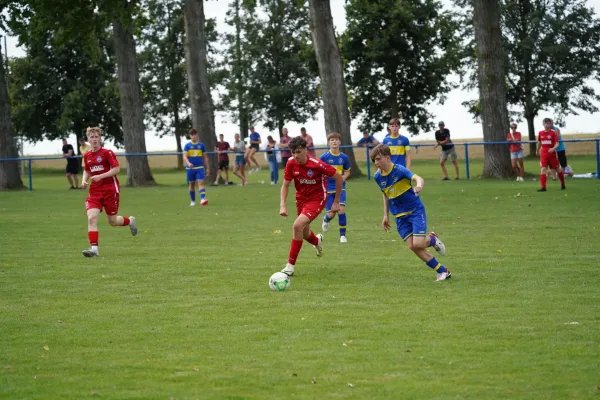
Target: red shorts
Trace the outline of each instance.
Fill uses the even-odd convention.
[[[551,169],[558,169],[559,167],[559,163],[558,158],[556,152],[551,152],[553,153],[541,153],[540,156],[540,167],[542,168],[550,166]]]
[[[98,209],[101,211],[104,209],[107,215],[111,216],[113,215],[117,215],[119,207],[119,193],[111,192],[102,192],[98,193],[90,193],[85,202],[86,207],[86,211],[92,209]]]
[[[300,203],[296,203],[297,209],[297,215],[304,215],[308,217],[311,222],[316,219],[325,207],[326,203],[324,199],[321,201],[312,201]]]

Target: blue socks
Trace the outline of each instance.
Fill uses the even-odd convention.
[[[441,263],[440,264],[434,256],[432,259],[427,262],[426,261],[426,265],[432,269],[437,273],[440,273],[448,271],[447,270]]]
[[[347,217],[345,213],[343,214],[338,214],[338,219],[340,231],[340,236],[345,236],[346,233]]]
[[[195,202],[196,197],[195,195],[195,191],[193,190],[188,192],[190,193],[189,194],[192,202]]]
[[[205,194],[206,190],[204,189],[200,189],[199,191],[200,195],[200,199],[203,200],[206,196],[206,192]]]

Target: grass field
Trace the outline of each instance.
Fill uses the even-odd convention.
[[[289,292],[269,292],[267,278],[286,264],[292,220],[278,217],[279,187],[268,185],[267,171],[251,176],[249,187],[208,187],[209,206],[190,208],[183,172],[153,171],[159,187],[122,189],[121,213],[136,216],[141,232],[132,238],[127,228],[110,228],[102,215],[100,226],[100,259],[84,259],[80,253],[87,245],[84,191],[70,191],[62,174],[35,172],[34,192],[0,192],[0,398],[21,399],[173,399],[597,399],[600,394],[600,277],[598,273],[600,220],[600,180],[568,179],[566,193],[550,180],[548,193],[537,193],[538,182],[481,180],[441,182],[437,164],[418,160],[413,169],[427,179],[422,197],[428,212],[428,224],[445,242],[449,253],[442,260],[454,272],[451,281],[435,283],[435,275],[407,249],[396,234],[381,231],[381,196],[374,182],[363,179],[348,181],[348,244],[339,244],[335,219],[325,237],[325,257],[317,259],[311,246],[304,244]],[[595,171],[594,157],[574,157],[569,160],[577,172]],[[528,170],[535,172],[536,162],[528,159]],[[481,171],[481,161],[475,161],[471,171]]]

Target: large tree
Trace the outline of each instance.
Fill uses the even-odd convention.
[[[507,54],[507,80],[508,102],[518,108],[527,121],[530,140],[536,140],[536,130],[533,119],[543,110],[554,109],[558,121],[570,114],[576,114],[580,110],[593,113],[598,111],[597,103],[600,99],[599,95],[590,84],[592,79],[600,79],[600,19],[594,16],[594,10],[583,0],[506,0],[501,3],[503,30],[504,48]],[[535,144],[531,144],[530,152],[535,155]]]
[[[192,125],[199,133],[200,139],[208,149],[213,150],[217,141],[215,133],[214,108],[210,88],[210,82],[207,67],[207,42],[205,28],[205,20],[203,0],[183,0],[183,4],[185,27],[185,50],[188,79],[188,89],[192,113]],[[211,166],[211,176],[209,180],[213,181],[216,174],[217,157],[213,155],[209,158]]]
[[[317,87],[317,78],[309,68],[310,58],[315,56],[307,51],[310,34],[307,8],[304,1],[262,0],[260,9],[253,24],[259,28],[248,47],[248,55],[252,65],[251,80],[256,84],[252,88],[252,101],[255,112],[252,119],[262,121],[262,125],[271,130],[277,129],[280,135],[286,121],[303,123],[315,115],[319,107],[319,101]]]
[[[2,49],[0,46],[0,158],[17,158],[18,154],[15,142],[15,138],[12,127],[11,118],[11,110],[5,75],[4,64],[2,54]],[[17,161],[0,161],[0,190],[13,189],[23,187]]]
[[[144,116],[136,50],[136,43],[134,37],[134,16],[136,12],[136,6],[135,1],[123,1],[120,6],[114,5],[115,9],[111,10],[113,33],[117,63],[119,87],[125,146],[127,153],[140,154],[146,154]],[[155,183],[148,162],[147,155],[127,156],[127,184],[133,186],[151,185]]]
[[[349,0],[346,5],[348,26],[344,34],[342,50],[347,64],[347,81],[352,98],[352,117],[361,117],[361,128],[378,131],[392,117],[401,117],[405,126],[414,134],[432,127],[432,116],[427,110],[427,105],[434,101],[444,102],[446,93],[456,86],[447,77],[460,68],[460,40],[458,35],[459,19],[449,11],[443,11],[441,3],[434,0]]]
[[[325,121],[325,132],[339,132],[342,138],[342,145],[352,145],[350,129],[350,113],[348,107],[348,101],[343,72],[343,64],[334,29],[329,0],[309,0],[310,22],[313,44],[319,68],[320,81]],[[362,174],[356,162],[352,148],[345,148],[344,151],[349,157],[351,165],[351,176],[358,176]]]
[[[504,62],[504,53],[502,45],[502,35],[500,23],[500,9],[497,0],[473,0],[473,21],[477,51],[479,91],[480,95],[480,108],[483,127],[484,142],[504,141],[506,137],[506,131],[508,124],[508,113],[507,109]],[[510,156],[508,146],[504,145],[485,145],[484,150],[484,165],[483,176],[489,176],[503,178],[510,176],[511,172]]]

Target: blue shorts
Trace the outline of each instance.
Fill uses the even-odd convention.
[[[326,208],[326,212],[330,210],[333,203],[335,197],[335,193],[329,193],[327,196]],[[346,203],[346,191],[347,190],[343,189],[340,195],[340,205],[345,207]]]
[[[405,241],[411,236],[420,236],[424,237],[427,235],[426,228],[426,215],[424,207],[421,206],[415,210],[410,214],[396,218],[396,224],[397,230],[401,238]]]
[[[205,170],[204,168],[201,168],[197,169],[188,169],[187,172],[187,179],[188,183],[200,180],[204,180],[205,178]]]
[[[245,160],[243,156],[236,156],[235,161],[235,165],[238,166],[244,166],[246,164]]]

